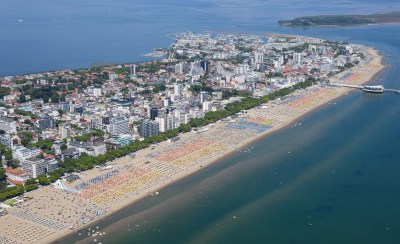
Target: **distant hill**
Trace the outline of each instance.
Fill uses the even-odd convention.
[[[400,23],[400,12],[393,12],[391,13],[376,14],[366,15],[330,15],[310,16],[298,17],[291,20],[281,20],[278,22],[280,25],[294,27],[302,27],[325,26],[347,26],[360,25],[373,24],[396,23]]]

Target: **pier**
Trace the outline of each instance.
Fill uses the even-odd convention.
[[[399,94],[400,94],[400,90],[390,89],[384,89],[385,92],[393,92]]]
[[[328,86],[341,87],[346,87],[351,88],[364,90],[362,91],[367,92],[380,93],[387,92],[391,92],[395,93],[400,94],[400,90],[392,89],[386,89],[382,86],[362,86],[354,85],[339,83],[329,83]],[[379,91],[377,88],[377,91],[371,91],[371,89],[369,89],[374,87],[379,87]]]

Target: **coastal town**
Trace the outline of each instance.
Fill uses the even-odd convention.
[[[278,34],[263,35],[215,33],[188,33],[171,34],[173,42],[168,48],[157,48],[148,55],[158,60],[118,65],[96,66],[86,69],[53,71],[24,75],[0,77],[0,150],[2,157],[0,168],[0,243],[45,243],[77,231],[80,236],[84,226],[132,202],[149,195],[156,196],[162,187],[199,170],[230,152],[250,152],[249,148],[241,149],[247,143],[273,131],[288,125],[301,115],[348,92],[351,88],[326,86],[331,82],[353,85],[364,84],[383,68],[380,57],[375,50],[359,45],[307,37]],[[107,233],[91,229],[84,234],[95,239]]]

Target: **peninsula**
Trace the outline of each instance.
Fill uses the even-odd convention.
[[[252,141],[291,124],[306,113],[349,92],[352,88],[326,86],[328,82],[352,85],[359,85],[369,82],[383,67],[382,58],[376,50],[360,45],[328,41],[316,38],[279,34],[264,36],[242,34],[178,33],[169,49],[155,49],[158,56],[163,51],[163,60],[144,63],[127,64],[78,70],[67,70],[0,78],[3,91],[0,141],[3,145],[1,151],[4,156],[0,198],[0,243],[49,243],[70,234],[83,235],[91,240],[101,241],[101,235],[108,235],[100,229],[87,230],[87,226],[144,197],[156,197],[163,187],[198,171],[230,153],[240,150]]]
[[[292,27],[307,27],[330,26],[349,26],[360,25],[377,24],[396,23],[400,23],[400,12],[392,12],[390,13],[375,14],[365,15],[326,15],[310,16],[298,17],[291,20],[281,20],[278,22],[280,25]]]

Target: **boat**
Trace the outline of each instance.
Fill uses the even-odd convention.
[[[381,85],[377,85],[375,86],[365,86],[363,87],[363,91],[371,93],[383,93],[384,91],[384,87]]]

